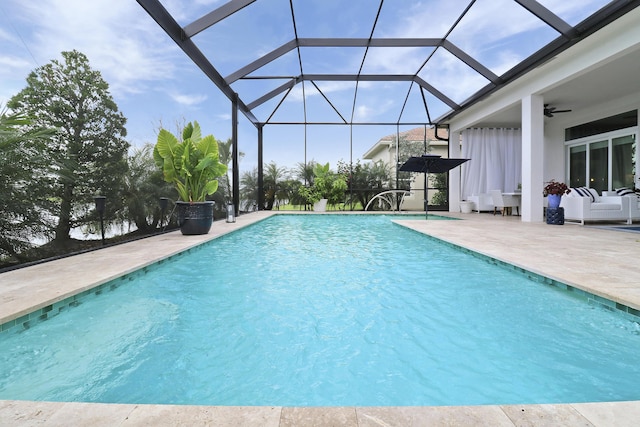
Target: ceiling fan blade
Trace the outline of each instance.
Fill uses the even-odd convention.
[[[557,113],[571,112],[572,110],[571,109],[559,110],[555,109],[558,107],[552,107],[548,104],[544,104],[544,109],[543,114],[548,117],[554,117],[554,114]]]

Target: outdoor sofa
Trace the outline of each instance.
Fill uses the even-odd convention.
[[[628,222],[629,224],[635,221],[640,221],[640,190],[636,189],[636,190],[624,187],[608,192],[603,192],[604,195],[611,196],[621,196],[629,199],[629,211]]]
[[[579,221],[583,226],[586,221],[623,221],[628,224],[631,224],[630,207],[630,197],[615,195],[608,195],[600,196],[595,189],[583,187],[571,188],[570,193],[562,196],[561,202],[560,206],[564,208],[564,219],[568,221]]]

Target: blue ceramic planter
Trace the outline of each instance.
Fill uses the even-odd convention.
[[[546,197],[548,197],[548,208],[555,209],[556,209],[560,206],[561,196],[562,195],[550,194]]]

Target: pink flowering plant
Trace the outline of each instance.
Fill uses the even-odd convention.
[[[550,180],[546,185],[543,190],[543,196],[551,195],[558,195],[567,194],[571,191],[565,183],[558,182],[554,180]]]

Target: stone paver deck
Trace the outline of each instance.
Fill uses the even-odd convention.
[[[591,426],[636,426],[640,417],[640,402],[616,402],[569,404],[446,407],[222,407],[12,401],[0,401],[0,425],[34,425],[57,426],[77,425],[104,426],[212,425],[219,426],[405,426],[475,425],[510,426],[570,425]],[[640,311],[640,234],[621,232],[567,224],[560,226],[537,223],[523,223],[516,217],[475,214],[446,214],[465,221],[425,221],[403,220],[401,224],[443,240],[487,255],[607,298]],[[236,224],[228,224],[218,220],[207,236],[182,236],[179,231],[0,274],[0,325],[46,306],[214,238],[270,216],[271,211],[239,216]]]

